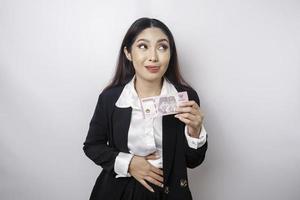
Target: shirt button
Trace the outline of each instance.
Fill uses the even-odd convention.
[[[167,195],[169,192],[169,187],[167,185],[164,190],[164,191]]]
[[[183,187],[187,187],[187,180],[185,179],[180,179],[180,186]]]

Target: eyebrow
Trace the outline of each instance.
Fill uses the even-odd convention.
[[[151,42],[149,40],[145,39],[142,38],[142,39],[137,40],[137,42],[142,41]],[[168,40],[163,38],[164,39],[160,39],[156,42],[160,42],[164,41],[169,42]]]

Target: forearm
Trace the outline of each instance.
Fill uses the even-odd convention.
[[[208,146],[207,141],[206,141],[203,146],[199,147],[201,148],[194,149],[187,146],[185,151],[186,163],[187,167],[192,168],[194,168],[198,166],[204,161],[206,152]]]

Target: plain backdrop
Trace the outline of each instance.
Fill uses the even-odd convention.
[[[299,152],[300,138],[300,2],[296,0],[237,0],[153,1],[133,0],[129,1],[67,0],[0,0],[0,178],[0,200],[81,200],[88,199],[96,178],[102,169],[84,155],[82,148],[99,94],[109,81],[113,74],[121,42],[129,26],[139,17],[150,17],[159,19],[168,25],[175,38],[183,75],[199,94],[202,109],[205,114],[204,124],[208,134],[209,147],[206,159],[200,167],[189,171],[189,181],[194,200],[300,200],[300,156]]]

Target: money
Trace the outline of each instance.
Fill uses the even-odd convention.
[[[176,114],[176,109],[180,104],[180,103],[188,101],[188,95],[186,91],[182,92],[178,92],[177,95],[163,96],[156,96],[144,98],[141,99],[141,102],[143,114],[145,119],[152,118],[159,116],[167,115]]]

